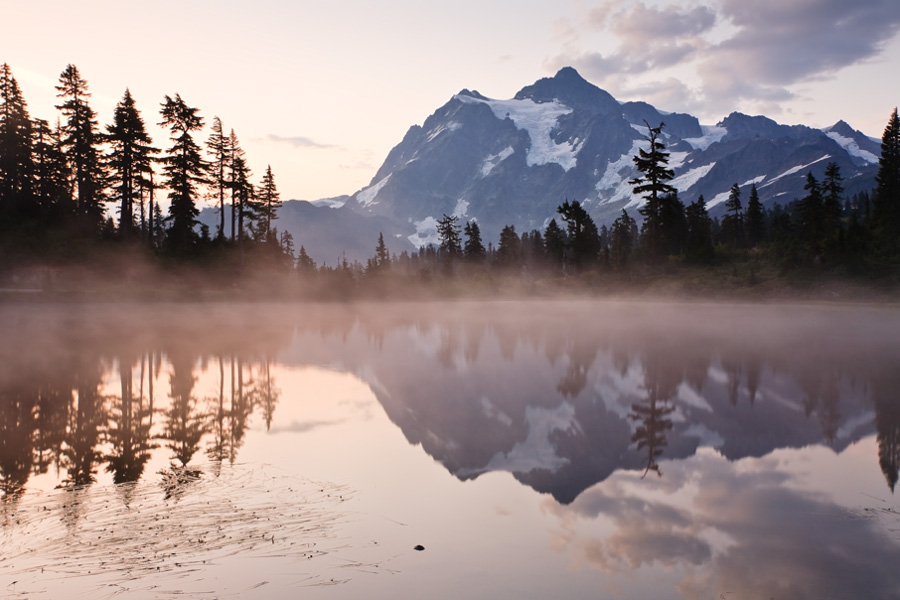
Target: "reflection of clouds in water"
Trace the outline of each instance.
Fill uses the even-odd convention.
[[[615,367],[613,355],[606,353],[600,353],[594,371],[596,379],[594,390],[610,412],[625,420],[631,412],[633,403],[648,396],[644,386],[644,370],[639,361],[629,361],[623,370]]]
[[[305,433],[319,428],[337,426],[346,422],[346,419],[336,419],[334,420],[304,421],[292,421],[286,425],[274,426],[269,430],[269,434],[288,433]]]
[[[632,474],[618,474],[581,494],[570,506],[547,502],[544,509],[557,515],[560,527],[556,539],[559,549],[567,549],[591,566],[612,573],[626,574],[641,566],[655,564],[679,569],[678,589],[682,598],[717,598],[726,592],[741,598],[900,598],[900,579],[895,566],[900,563],[900,545],[882,533],[876,520],[856,518],[841,506],[820,495],[792,489],[787,484],[792,477],[771,460],[730,463],[708,450],[689,460],[667,464],[668,489],[661,495],[656,484],[639,489]],[[583,535],[585,520],[600,520],[612,528],[608,533],[594,536]],[[673,490],[671,479],[678,482]]]

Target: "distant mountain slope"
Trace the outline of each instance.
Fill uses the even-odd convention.
[[[692,115],[663,112],[644,102],[620,103],[609,94],[586,81],[573,68],[564,68],[555,75],[525,87],[509,100],[492,100],[475,91],[461,90],[420,125],[412,125],[399,144],[392,149],[369,185],[343,202],[328,201],[317,207],[288,203],[282,208],[279,226],[288,228],[313,256],[332,258],[345,250],[349,259],[371,257],[379,230],[384,232],[392,251],[411,250],[437,241],[436,221],[446,214],[479,221],[485,242],[497,242],[501,228],[512,223],[519,232],[543,228],[555,214],[556,207],[566,199],[580,201],[599,224],[610,224],[625,207],[635,219],[642,199],[634,196],[628,181],[637,175],[631,158],[646,144],[647,126],[665,122],[664,139],[676,177],[673,182],[685,204],[703,194],[713,215],[720,214],[732,184],[741,185],[745,202],[752,184],[756,184],[763,204],[785,203],[802,196],[807,171],[820,179],[829,161],[839,165],[847,195],[873,189],[880,144],[841,121],[826,130],[782,125],[766,117],[732,113],[714,126],[703,126]]]
[[[393,221],[387,218],[362,215],[351,210],[346,204],[348,197],[334,199],[329,203],[316,204],[306,201],[290,200],[283,203],[273,224],[280,231],[289,231],[293,235],[297,253],[302,245],[318,265],[336,266],[344,257],[349,261],[358,260],[363,263],[366,258],[374,255],[379,234],[383,233],[386,244],[393,253],[413,248],[405,238],[405,232]],[[210,228],[211,235],[215,235],[218,225],[218,209],[206,208],[201,213],[199,219]],[[230,213],[226,211],[225,233],[230,236],[231,226]]]

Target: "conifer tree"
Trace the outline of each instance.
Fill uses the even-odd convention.
[[[630,259],[634,248],[637,242],[638,230],[637,225],[634,219],[628,215],[627,211],[623,207],[621,215],[613,222],[610,234],[610,258],[614,266],[624,267]]]
[[[842,196],[844,189],[842,183],[843,179],[841,175],[839,166],[834,162],[829,162],[826,167],[821,187],[823,197],[822,234],[825,239],[831,239],[836,237],[841,228]]]
[[[232,193],[232,206],[237,205],[237,212],[238,242],[242,244],[246,238],[245,231],[245,224],[247,225],[246,229],[252,229],[252,225],[255,220],[255,189],[249,180],[251,173],[241,153],[235,156],[231,165],[231,180],[230,185]]]
[[[235,168],[236,166],[245,167],[245,163],[243,162],[244,152],[240,145],[234,129],[231,129],[228,144],[229,153],[228,166],[229,170],[228,185],[231,191],[231,240],[236,241],[236,229],[238,218],[238,201],[237,197],[238,183],[237,181],[239,173]]]
[[[535,229],[530,232],[526,232],[522,234],[521,239],[523,258],[526,265],[531,266],[543,266],[546,262],[546,256],[544,248],[544,240],[540,231]]]
[[[225,235],[225,190],[229,187],[229,182],[226,178],[226,174],[231,158],[231,137],[224,135],[222,123],[219,117],[215,115],[211,127],[211,133],[206,143],[207,147],[207,153],[210,157],[209,167],[210,171],[210,181],[218,198],[219,220],[216,237],[221,240]]]
[[[81,76],[76,66],[70,63],[61,74],[56,95],[64,101],[58,107],[66,120],[63,129],[62,147],[71,169],[74,180],[73,188],[76,214],[91,226],[98,229],[103,220],[103,209],[102,204],[106,181],[106,175],[99,148],[101,139],[95,113],[88,104],[90,94],[87,83]]]
[[[264,227],[265,234],[264,239],[268,242],[271,235],[271,222],[277,218],[277,211],[280,204],[280,195],[278,191],[270,165],[268,165],[257,193],[261,223]]]
[[[746,229],[747,241],[750,247],[754,247],[765,240],[765,214],[755,184],[753,184],[751,188],[748,200],[746,212]]]
[[[307,253],[304,246],[301,245],[298,255],[295,268],[300,275],[310,275],[316,272],[317,267],[315,262]]]
[[[664,254],[675,255],[681,255],[684,249],[687,228],[685,214],[685,208],[678,196],[677,190],[660,197],[659,223],[659,251]]]
[[[877,186],[875,192],[873,217],[876,236],[884,252],[895,255],[900,253],[900,118],[896,107],[891,115],[883,133],[881,147],[881,156],[879,160],[879,170],[876,178]]]
[[[174,99],[167,95],[161,109],[163,120],[160,124],[168,126],[173,144],[163,161],[170,195],[169,218],[170,224],[167,234],[167,241],[176,252],[186,252],[191,248],[196,240],[194,229],[199,212],[195,202],[197,186],[205,183],[206,165],[201,156],[200,150],[191,133],[200,130],[203,125],[203,119],[198,114],[198,109],[187,105],[177,93]]]
[[[677,190],[666,182],[674,178],[674,171],[667,166],[669,153],[665,151],[665,146],[660,140],[664,123],[654,128],[645,121],[649,134],[644,138],[651,143],[648,150],[640,149],[638,156],[633,157],[636,168],[642,175],[629,181],[633,188],[633,193],[642,195],[647,202],[638,210],[643,217],[642,232],[650,257],[657,257],[661,250],[661,197]]]
[[[0,215],[5,215],[4,221],[18,215],[34,212],[35,204],[33,200],[32,179],[34,171],[32,152],[32,123],[28,115],[26,103],[8,65],[4,63],[0,68]]]
[[[149,226],[149,236],[151,248],[158,249],[162,247],[166,238],[166,233],[164,225],[164,219],[161,207],[158,202],[151,202],[150,212],[151,216]]]
[[[51,129],[47,120],[38,119],[34,121],[35,140],[34,140],[35,196],[42,213],[46,215],[52,220],[60,215],[72,215],[72,199],[69,184],[70,174],[67,163],[61,147],[61,124],[57,123],[56,129]]]
[[[134,215],[133,206],[135,198],[141,189],[145,188],[149,182],[149,174],[152,168],[153,155],[158,149],[151,147],[151,140],[146,131],[145,124],[136,107],[130,91],[126,89],[124,96],[115,109],[113,124],[107,126],[106,140],[110,143],[111,147],[108,163],[115,175],[115,183],[112,187],[120,202],[120,220],[119,227],[120,235],[125,239],[129,238],[134,227]]]
[[[743,242],[744,219],[743,218],[740,188],[737,183],[734,183],[730,190],[728,199],[725,201],[726,213],[722,220],[722,234],[725,241],[737,247],[741,246]]]
[[[486,254],[485,248],[483,244],[480,228],[477,222],[473,220],[466,223],[464,230],[466,237],[464,249],[464,255],[467,261],[474,263],[479,263],[483,262]]]
[[[687,236],[685,254],[687,259],[694,262],[709,262],[714,256],[714,248],[712,240],[712,221],[707,211],[704,197],[700,195],[698,199],[686,208]]]
[[[287,230],[282,231],[279,236],[277,234],[277,229],[273,229],[273,234],[278,240],[283,253],[290,258],[293,265],[295,248],[293,233]]]
[[[385,243],[382,232],[380,232],[376,248],[374,260],[374,266],[378,269],[382,270],[390,266],[390,256]]]
[[[440,252],[451,260],[459,257],[462,253],[460,230],[458,223],[458,217],[444,214],[442,218],[437,221],[437,231],[440,242]]]
[[[819,254],[822,240],[823,204],[820,184],[809,171],[804,188],[808,193],[799,203],[801,234],[812,256]]]
[[[496,253],[496,263],[499,268],[506,269],[511,269],[520,266],[522,257],[521,240],[513,225],[507,225],[501,231],[498,245]]]
[[[565,250],[567,245],[566,234],[559,226],[555,218],[552,218],[548,224],[544,233],[544,243],[545,255],[550,264],[561,270],[564,266]]]
[[[557,212],[565,223],[567,228],[568,256],[569,260],[574,267],[581,267],[593,262],[597,257],[600,248],[599,239],[599,233],[593,220],[580,203],[566,201],[557,208]]]

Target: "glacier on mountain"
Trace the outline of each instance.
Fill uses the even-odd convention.
[[[862,159],[871,164],[878,164],[878,158],[871,152],[861,149],[856,141],[850,138],[843,136],[836,132],[827,130],[826,135],[847,151],[851,155]]]
[[[670,181],[670,185],[674,187],[680,192],[685,192],[698,182],[701,179],[707,175],[711,169],[715,166],[716,162],[712,162],[705,165],[691,169],[679,175]]]
[[[503,161],[508,158],[514,153],[514,149],[512,146],[508,146],[498,153],[496,154],[492,154],[485,158],[481,167],[481,173],[482,177],[487,177],[494,169],[498,165]]]
[[[495,100],[479,98],[469,95],[461,94],[454,97],[464,103],[483,103],[488,105],[499,120],[509,118],[517,128],[528,133],[531,143],[526,155],[527,166],[537,166],[553,163],[559,164],[566,172],[575,167],[577,163],[577,155],[582,145],[578,140],[556,143],[553,139],[552,134],[560,117],[572,113],[573,109],[558,102],[537,103],[530,99]]]
[[[796,166],[789,169],[777,176],[765,182],[761,187],[767,187],[773,184],[783,178],[797,173],[808,168],[812,165],[831,158],[831,156],[826,154],[818,159],[806,164]]]
[[[707,126],[701,125],[701,129],[704,134],[702,137],[694,138],[687,138],[683,140],[691,145],[696,150],[706,151],[713,143],[720,142],[727,133],[727,128],[720,126]]]
[[[365,207],[368,207],[375,203],[377,195],[385,185],[386,185],[392,174],[389,174],[375,184],[359,192],[356,197],[359,204]]]

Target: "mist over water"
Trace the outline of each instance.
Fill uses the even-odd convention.
[[[626,597],[745,598],[900,597],[895,488],[900,467],[900,311],[888,305],[758,305],[580,300],[576,301],[318,304],[1,304],[0,313],[0,488],[2,492],[0,587],[25,597],[56,598],[64,582],[88,596],[145,597],[149,594],[213,593],[218,597],[294,597],[299,589],[333,597],[392,597],[413,585],[436,597],[557,595],[582,598],[617,591]]]

